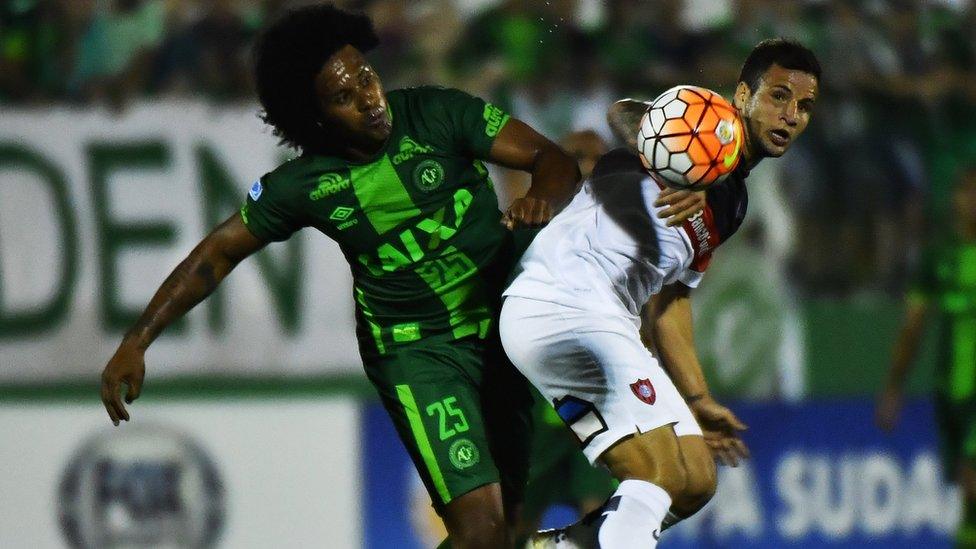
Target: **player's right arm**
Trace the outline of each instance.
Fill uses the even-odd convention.
[[[740,458],[748,457],[749,452],[738,434],[747,428],[732,411],[720,404],[712,397],[694,346],[690,288],[680,282],[662,287],[661,292],[651,298],[642,315],[641,336],[645,343],[659,358],[679,392],[685,399],[703,430],[706,442],[715,456],[728,465],[737,465]]]
[[[927,298],[911,293],[906,300],[906,308],[905,317],[893,350],[891,364],[885,385],[878,398],[876,409],[876,423],[880,429],[887,432],[891,431],[897,423],[903,400],[905,384],[915,360],[925,326],[928,307]]]
[[[238,212],[226,220],[203,239],[163,282],[138,320],[125,335],[117,350],[104,369],[101,378],[101,397],[108,414],[115,425],[121,420],[129,421],[129,415],[120,398],[121,383],[127,384],[125,402],[130,403],[139,396],[145,372],[144,355],[149,346],[167,326],[181,317],[213,292],[221,282],[239,262],[262,248],[267,243],[252,234]]]

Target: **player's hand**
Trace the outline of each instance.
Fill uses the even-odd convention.
[[[504,226],[510,230],[521,228],[541,227],[548,223],[553,217],[553,209],[549,202],[545,200],[527,196],[519,198],[514,201],[503,215],[501,221]]]
[[[706,193],[702,191],[677,190],[669,187],[662,190],[654,204],[655,207],[663,208],[656,214],[660,218],[667,218],[667,226],[673,226],[680,225],[705,208],[706,202]]]
[[[139,397],[145,373],[144,354],[141,350],[122,345],[104,368],[101,378],[101,398],[106,410],[114,425],[118,426],[121,420],[129,421],[129,415],[120,398],[121,383],[125,383],[127,387],[125,399],[125,403],[131,403]]]
[[[725,432],[703,430],[703,434],[705,442],[715,459],[725,465],[733,467],[737,467],[740,461],[750,457],[750,453],[744,442],[738,436],[730,435]]]
[[[896,388],[887,388],[882,392],[877,401],[875,415],[875,424],[884,432],[891,432],[895,427],[899,419],[903,398],[902,392]]]
[[[690,408],[704,431],[706,443],[712,451],[716,458],[726,465],[737,466],[740,459],[746,459],[749,455],[749,450],[738,435],[748,428],[732,411],[714,400],[711,396],[707,395],[690,403]]]

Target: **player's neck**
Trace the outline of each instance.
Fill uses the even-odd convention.
[[[348,161],[357,163],[368,162],[374,160],[383,152],[386,142],[384,141],[373,145],[358,147],[346,147],[336,155]]]
[[[740,164],[742,169],[746,172],[750,171],[762,160],[762,156],[755,154],[752,139],[749,131],[743,131],[744,145],[742,148]]]

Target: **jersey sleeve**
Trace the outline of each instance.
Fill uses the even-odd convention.
[[[304,226],[302,220],[303,216],[294,199],[276,184],[269,173],[254,183],[250,189],[245,203],[240,210],[241,216],[246,227],[258,238],[266,242],[286,240],[295,232]]]
[[[679,281],[690,288],[697,288],[703,278],[704,274],[703,272],[699,272],[692,269],[685,269],[678,277]]]
[[[491,103],[456,89],[437,89],[430,92],[435,95],[430,98],[434,117],[434,129],[456,152],[469,154],[476,158],[486,159],[490,151],[495,138],[510,119],[510,115]]]

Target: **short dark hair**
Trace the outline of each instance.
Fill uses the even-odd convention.
[[[348,44],[364,53],[376,47],[379,41],[369,17],[363,14],[344,11],[331,4],[319,4],[289,10],[263,31],[258,38],[254,49],[255,83],[258,96],[264,111],[260,117],[272,127],[282,143],[304,151],[327,148],[328,137],[319,124],[320,118],[314,90],[314,79],[327,59]]]
[[[755,46],[743,64],[738,80],[740,82],[745,82],[751,91],[755,91],[763,74],[774,64],[789,70],[798,70],[813,75],[819,83],[821,76],[821,65],[813,52],[795,40],[784,38],[774,38],[761,41]]]

